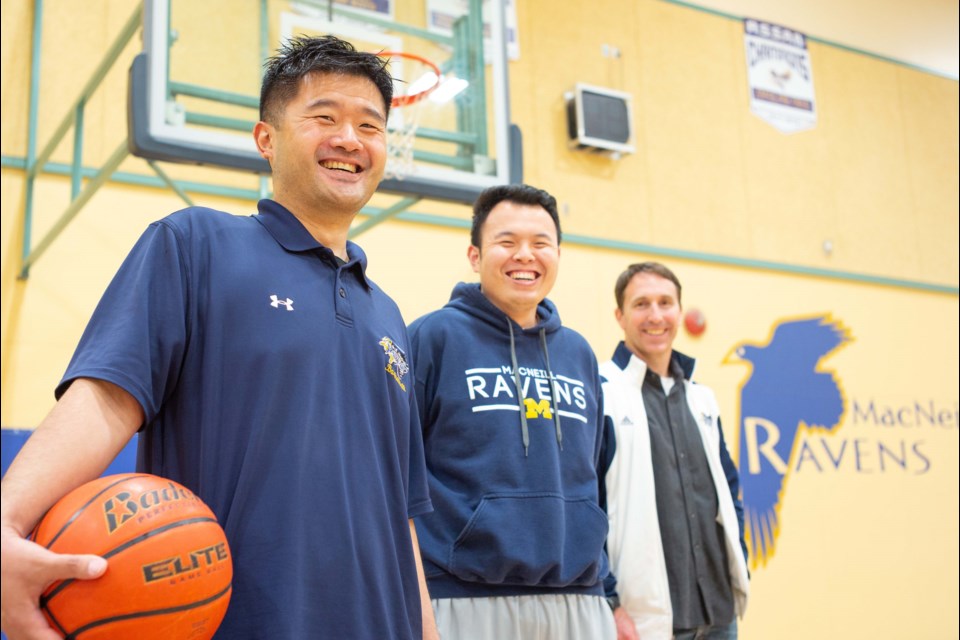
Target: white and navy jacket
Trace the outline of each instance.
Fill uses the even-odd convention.
[[[660,536],[647,417],[641,390],[648,366],[621,342],[612,359],[599,365],[603,381],[604,412],[613,425],[616,436],[615,452],[606,477],[606,498],[610,525],[607,547],[612,572],[617,578],[617,588],[621,604],[632,617],[640,637],[646,639],[672,638],[672,612],[665,560]],[[684,372],[685,393],[692,415],[698,425],[718,498],[717,520],[723,527],[736,614],[742,616],[746,608],[750,585],[742,536],[742,507],[738,497],[739,480],[723,439],[718,405],[711,389],[690,381],[694,360],[675,351],[673,355]]]

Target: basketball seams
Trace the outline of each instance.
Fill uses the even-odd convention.
[[[112,557],[155,536],[180,527],[184,526],[207,523],[217,523],[216,518],[206,517],[196,517],[165,524],[161,527],[148,531],[112,549],[100,556],[107,559]],[[78,580],[71,578],[63,581],[55,588],[51,591],[41,596],[41,606],[45,608],[52,599],[70,585]]]
[[[232,585],[227,585],[227,587],[210,597],[196,602],[162,609],[134,612],[102,619],[91,622],[75,630],[71,633],[65,636],[64,640],[75,640],[79,635],[96,627],[132,619],[169,614],[194,609],[212,604],[224,596],[229,596],[232,589]]]
[[[47,616],[48,622],[52,622],[54,624],[61,635],[66,637],[68,633],[66,629],[53,614],[41,604],[41,606]]]
[[[61,537],[66,531],[87,508],[96,500],[106,492],[117,485],[132,479],[150,476],[147,474],[124,474],[109,484],[105,486],[96,493],[86,502],[70,516],[57,533],[51,538],[49,542],[43,545],[45,548],[50,549],[57,539]]]

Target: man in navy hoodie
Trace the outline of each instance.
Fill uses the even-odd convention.
[[[603,580],[608,571],[604,547],[608,520],[599,503],[598,467],[602,459],[603,412],[597,362],[584,337],[562,325],[554,303],[546,299],[557,277],[561,234],[555,199],[549,193],[523,184],[488,188],[476,201],[468,258],[481,283],[456,285],[446,306],[415,321],[409,329],[433,512],[415,519],[425,571],[441,635],[445,640],[522,638],[526,639],[615,638],[613,615],[604,597]]]

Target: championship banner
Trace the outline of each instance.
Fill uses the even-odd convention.
[[[812,71],[805,35],[781,26],[747,18],[744,22],[744,35],[751,111],[785,134],[814,128],[816,117]]]

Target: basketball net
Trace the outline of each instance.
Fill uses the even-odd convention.
[[[382,57],[410,60],[417,63],[418,71],[425,69],[433,73],[434,78],[426,88],[419,89],[412,84],[401,84],[403,92],[398,92],[396,88],[391,104],[393,113],[387,131],[387,161],[384,177],[401,180],[415,172],[414,155],[414,146],[416,139],[416,134],[426,98],[440,83],[440,72],[438,67],[428,59],[413,54],[401,52],[384,52],[379,54]]]
[[[419,117],[423,107],[423,101],[421,100],[407,106],[392,107],[398,109],[399,123],[387,130],[387,161],[385,173],[385,177],[401,180],[413,173],[415,169],[414,158],[414,145],[419,124]]]

